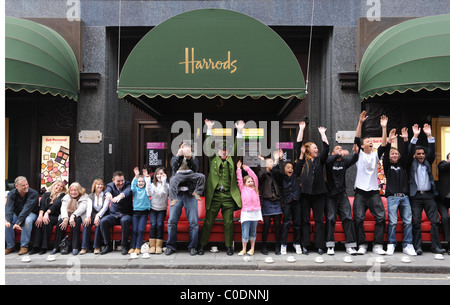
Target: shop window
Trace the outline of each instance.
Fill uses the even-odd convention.
[[[432,129],[436,142],[436,159],[433,165],[433,174],[436,181],[438,178],[438,173],[437,166],[441,160],[446,159],[447,154],[450,153],[450,117],[444,117],[446,118],[439,117],[441,118],[432,118]]]

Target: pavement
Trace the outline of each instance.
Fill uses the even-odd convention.
[[[141,253],[137,258],[133,258],[129,255],[122,255],[119,249],[104,255],[98,255],[91,253],[75,256],[71,254],[66,255],[56,254],[53,261],[47,261],[49,253],[45,254],[23,255],[19,256],[17,251],[5,256],[5,269],[36,268],[70,268],[76,264],[83,268],[116,269],[211,269],[276,270],[315,271],[345,271],[366,272],[371,270],[385,272],[416,273],[433,273],[450,274],[450,256],[446,253],[442,255],[442,259],[436,259],[434,254],[428,251],[419,256],[408,256],[398,250],[391,256],[374,254],[370,250],[364,255],[348,255],[343,248],[336,247],[334,255],[320,254],[311,250],[308,255],[298,254],[288,246],[288,255],[276,255],[269,249],[269,255],[263,255],[258,248],[253,256],[248,255],[238,256],[240,245],[236,246],[234,256],[227,256],[224,247],[220,247],[218,252],[205,251],[203,256],[197,255],[191,256],[185,247],[181,247],[173,255],[153,254],[146,258]],[[412,261],[406,262],[401,260],[407,256]],[[273,259],[272,263],[265,262],[269,256]],[[351,262],[344,261],[344,257],[351,257]],[[288,257],[293,257],[295,261],[288,263]],[[316,262],[317,257],[322,257],[323,262]],[[27,262],[22,261],[25,256],[31,260]]]

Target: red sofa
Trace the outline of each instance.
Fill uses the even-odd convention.
[[[210,233],[209,241],[214,242],[224,242],[223,218],[220,211]],[[189,241],[189,226],[184,208],[177,225],[177,241]],[[375,221],[369,210],[367,210],[364,225],[367,241],[374,241],[374,235]],[[240,210],[234,212],[234,241],[241,242],[241,225],[239,221],[240,215]],[[423,241],[430,241],[430,223],[424,211],[422,217],[422,233]],[[335,242],[345,242],[345,236],[342,224],[338,216],[335,229]],[[202,201],[198,204],[199,230],[202,228],[205,218],[206,212],[205,208],[204,197],[202,197]],[[403,237],[403,225],[399,214],[398,216],[398,223],[396,231],[397,240],[401,241]],[[121,226],[113,226],[111,236],[112,240],[121,240]],[[382,201],[385,209],[386,221],[386,226],[385,241],[387,234],[388,215],[387,204],[387,199],[382,196]],[[169,204],[167,211],[164,228],[164,240],[167,240],[167,233],[168,221],[170,210]],[[261,241],[262,235],[263,222],[261,220],[257,227],[257,241]],[[275,241],[274,227],[271,226],[268,237],[268,241]],[[314,219],[311,212],[311,240],[314,240]],[[148,221],[144,240],[148,240],[150,228],[150,224]],[[288,242],[293,240],[293,228],[291,227],[288,237]],[[20,232],[16,230],[16,241],[20,241]],[[350,203],[353,206],[354,197],[349,197]],[[94,234],[94,228],[92,228],[91,240],[93,240]],[[442,231],[440,234],[441,240],[445,240]],[[54,230],[50,240],[54,241]],[[70,233],[70,225],[66,231]]]

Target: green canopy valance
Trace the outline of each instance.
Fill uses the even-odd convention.
[[[76,101],[78,99],[79,83],[79,74],[77,60],[72,50],[66,41],[55,31],[47,27],[28,20],[12,17],[5,17],[5,87],[14,91],[26,90],[28,92],[32,92],[37,91],[43,94],[49,93],[55,96],[59,95],[63,97],[67,97]]]
[[[379,35],[368,47],[362,59],[359,74],[359,91],[361,100],[380,95],[411,90],[415,92],[424,89],[431,91],[437,89],[450,90],[450,14],[408,20],[390,28]]]
[[[285,42],[269,27],[250,17],[237,12],[220,9],[200,9],[178,15],[162,23],[147,33],[135,47],[128,57],[121,72],[118,89],[118,95],[121,99],[127,96],[138,97],[143,95],[149,97],[161,96],[165,98],[172,96],[197,98],[204,96],[211,99],[218,96],[225,98],[233,96],[241,99],[247,97],[266,97],[270,99],[277,97],[289,98],[294,97],[301,99],[305,97],[305,83],[301,69],[295,56]]]

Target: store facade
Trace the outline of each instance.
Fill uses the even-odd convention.
[[[299,120],[308,121],[307,140],[319,141],[318,126],[326,126],[331,146],[339,143],[350,150],[351,142],[344,137],[354,131],[359,113],[366,108],[378,115],[371,101],[361,100],[358,90],[358,73],[362,55],[375,37],[384,30],[409,18],[442,14],[448,7],[438,7],[431,2],[411,7],[409,1],[393,4],[381,2],[381,21],[369,21],[368,13],[373,7],[362,1],[317,1],[313,12],[313,1],[107,1],[75,1],[71,3],[40,0],[31,5],[26,1],[6,1],[6,15],[29,19],[42,24],[60,18],[67,24],[77,24],[80,32],[72,31],[65,39],[80,42],[78,48],[71,46],[77,55],[80,83],[77,100],[66,100],[63,106],[48,94],[6,91],[6,114],[9,143],[6,180],[10,183],[18,174],[29,177],[31,186],[38,189],[41,178],[41,163],[46,146],[42,141],[43,136],[70,136],[70,182],[77,181],[88,188],[94,179],[99,177],[109,182],[115,169],[125,171],[127,179],[131,179],[133,166],[145,167],[159,164],[167,166],[172,154],[170,145],[180,137],[181,130],[174,130],[174,122],[186,121],[193,141],[203,135],[203,120],[207,118],[218,122],[224,127],[237,120],[254,121],[257,128],[263,128],[262,137],[268,141],[275,137],[287,151],[291,149],[290,143],[295,142]],[[235,48],[231,41],[239,35],[229,35],[228,46],[219,47],[220,39],[210,40],[204,35],[195,35],[202,43],[200,48],[184,40],[189,27],[174,23],[184,15],[188,19],[202,20],[195,12],[209,10],[230,13],[230,16],[215,16],[225,23],[219,29],[238,24],[233,17],[240,16],[245,20],[266,29],[261,35],[241,40]],[[437,114],[441,120],[450,115],[443,105],[448,101],[448,90],[437,89],[431,92],[440,102],[427,114],[419,113],[431,121]],[[408,124],[416,118],[398,109],[397,105],[386,102],[393,108],[390,117],[395,118],[399,111],[405,118],[397,124]],[[242,77],[233,83],[232,77],[245,70],[245,63],[254,59],[262,64],[253,63]],[[17,99],[46,100],[38,104],[30,101],[34,108],[21,106]],[[151,66],[162,63],[173,54],[181,59],[169,59],[175,67]],[[286,59],[298,74],[293,76],[284,67],[279,71],[276,66],[282,67]],[[56,31],[66,27],[61,20],[49,25]],[[278,37],[277,43],[268,43],[264,33]],[[199,76],[198,83],[186,84],[186,77]],[[279,57],[281,51],[268,48],[282,45],[287,55]],[[210,71],[224,78],[213,84]],[[26,108],[28,115],[18,117],[17,113]],[[27,158],[33,160],[25,168],[22,160]],[[234,30],[239,34],[246,31],[246,26]],[[199,89],[198,91],[182,92],[182,88]],[[156,86],[136,83],[147,80]],[[19,132],[29,134],[28,138],[18,137]],[[206,172],[207,164],[203,160],[201,170]],[[368,129],[372,136],[377,136],[377,130]],[[206,69],[207,64],[215,65],[216,69]],[[348,173],[351,187],[353,172]],[[268,73],[259,69],[270,66]],[[165,79],[174,83],[157,83]],[[146,47],[139,50],[150,36]],[[206,28],[213,31],[214,23]],[[179,42],[176,50],[172,42]],[[271,59],[263,58],[264,54],[270,55]],[[410,108],[405,101],[402,107]],[[156,62],[144,61],[145,57]],[[197,67],[193,61],[201,61]],[[178,77],[175,70],[182,72]]]

